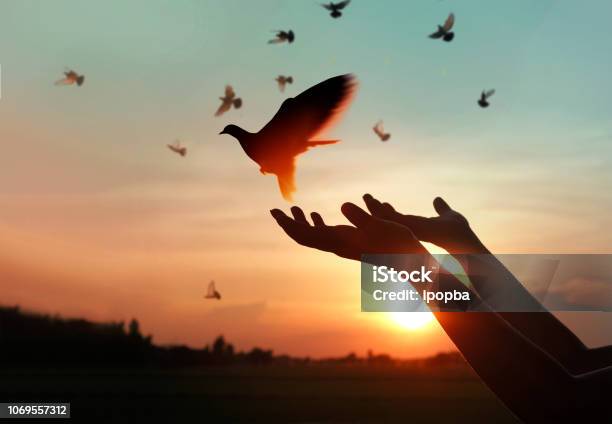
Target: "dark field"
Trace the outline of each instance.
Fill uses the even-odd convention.
[[[71,370],[19,371],[15,369],[0,371],[0,401],[38,401],[49,400],[71,402],[72,418],[88,421],[93,419],[116,420],[128,418],[165,418],[173,422],[185,422],[197,419],[203,422],[225,421],[296,422],[398,422],[422,423],[461,422],[511,423],[516,421],[468,369],[461,367],[432,369],[415,366],[362,366],[313,364],[309,365],[230,366],[180,370]]]

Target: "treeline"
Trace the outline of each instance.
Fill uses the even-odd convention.
[[[288,365],[316,363],[358,365],[392,365],[400,362],[385,354],[374,354],[370,351],[366,357],[358,357],[354,352],[344,357],[315,360],[308,358],[296,358],[285,355],[275,356],[272,350],[256,347],[246,352],[238,351],[220,335],[212,344],[201,349],[196,349],[185,346],[158,346],[152,343],[152,338],[141,334],[138,321],[134,319],[127,325],[123,322],[97,323],[82,319],[70,319],[21,311],[18,307],[0,307],[0,367],[8,368],[17,366],[38,367],[110,367],[123,366],[186,367],[242,364],[263,366],[274,363]],[[435,366],[465,363],[458,353],[445,353],[420,361],[425,365]]]

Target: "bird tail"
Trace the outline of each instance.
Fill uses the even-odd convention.
[[[277,177],[279,188],[284,199],[290,202],[292,201],[292,194],[296,191],[295,178],[295,163],[293,159],[291,162],[284,165],[277,171],[275,173]]]
[[[286,82],[290,84],[294,83],[293,82],[293,78],[291,76],[287,78]]]
[[[317,140],[313,141],[308,141],[307,144],[308,147],[314,147],[323,145],[327,145],[334,144],[340,142],[340,140]]]
[[[76,81],[78,86],[80,86],[84,83],[85,77],[83,76],[79,76]]]

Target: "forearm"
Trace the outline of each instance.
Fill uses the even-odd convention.
[[[545,351],[555,359],[572,374],[579,374],[610,365],[612,361],[612,350],[605,352],[593,352],[584,345],[580,339],[533,297],[505,266],[491,254],[463,256],[468,265],[471,280],[475,290],[492,309],[499,312],[501,318],[536,345]]]
[[[439,312],[435,314],[442,327],[483,381],[521,420],[528,422],[546,422],[567,418],[568,414],[572,414],[574,402],[578,397],[576,380],[556,361],[514,330],[497,313],[449,313]]]

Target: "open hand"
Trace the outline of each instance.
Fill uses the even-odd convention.
[[[400,224],[409,228],[418,240],[432,243],[454,254],[465,253],[471,253],[484,254],[489,252],[471,229],[466,218],[458,212],[454,211],[441,197],[434,198],[433,205],[439,216],[430,218],[412,215],[399,214],[389,203],[382,203],[370,194],[365,194],[363,198],[369,211],[373,216]]]
[[[402,225],[373,216],[352,203],[345,203],[340,210],[353,225],[341,225],[327,226],[320,215],[314,211],[311,215],[314,226],[308,222],[302,210],[298,207],[291,207],[293,218],[286,215],[283,211],[276,209],[271,210],[272,215],[287,234],[299,244],[320,250],[334,253],[342,257],[360,261],[363,254],[422,253],[427,253],[426,249],[417,240],[411,230]]]

